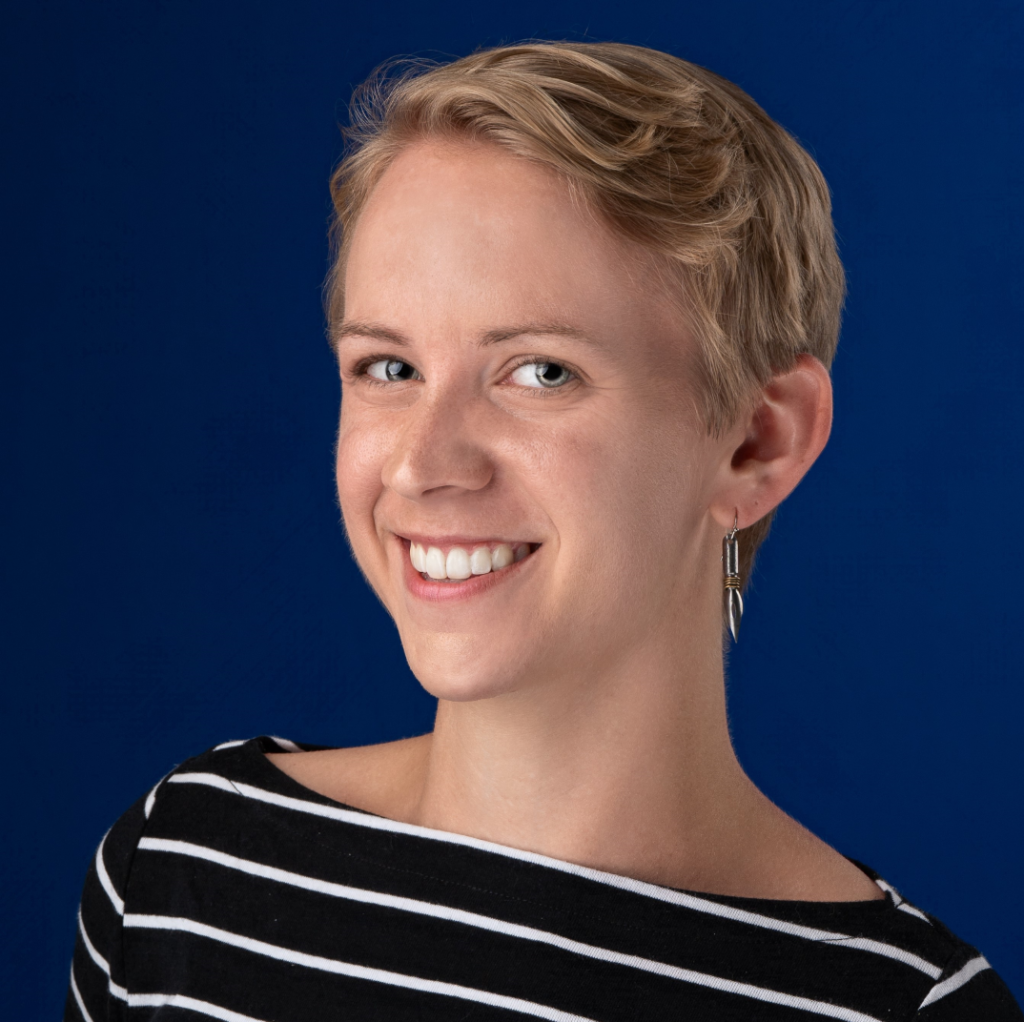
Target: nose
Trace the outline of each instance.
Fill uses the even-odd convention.
[[[401,430],[397,431],[395,446],[384,464],[381,478],[384,485],[407,499],[418,499],[435,494],[482,490],[489,484],[494,474],[494,463],[486,447],[479,421],[474,422],[472,399],[462,401],[449,391],[422,397],[401,413],[405,421]]]

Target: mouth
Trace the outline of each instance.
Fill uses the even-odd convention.
[[[408,557],[413,568],[423,576],[424,580],[462,582],[474,577],[500,571],[528,557],[533,552],[529,543],[498,541],[467,546],[457,545],[434,545],[409,541]]]
[[[432,600],[475,595],[516,574],[530,560],[541,544],[502,539],[455,542],[436,538],[398,536],[404,555],[407,583],[413,594]]]

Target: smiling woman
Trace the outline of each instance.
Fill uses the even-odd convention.
[[[439,702],[432,734],[369,748],[315,749],[272,738],[227,743],[180,767],[118,822],[102,843],[86,885],[66,1018],[209,1017],[228,1020],[535,1018],[608,1022],[634,1018],[1011,1020],[1023,1017],[985,959],[867,869],[844,858],[774,806],[743,773],[729,741],[723,674],[723,598],[745,579],[772,512],[804,475],[827,442],[832,412],[829,374],[843,291],[824,182],[810,157],[736,87],[697,67],[653,51],[618,45],[535,44],[487,51],[442,68],[374,81],[357,102],[353,147],[333,179],[339,242],[328,302],[343,391],[336,480],[346,530],[362,572],[395,621],[412,671]]]

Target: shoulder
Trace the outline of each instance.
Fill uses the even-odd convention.
[[[245,759],[244,748],[256,744],[261,747],[298,750],[300,746],[278,739],[258,738],[223,742],[175,766],[132,805],[116,820],[101,840],[93,865],[103,886],[109,881],[116,890],[124,891],[136,851],[157,808],[176,787],[176,783],[200,780],[216,785],[219,781],[230,785],[230,777],[238,773]]]
[[[225,741],[183,761],[174,767],[121,815],[110,828],[101,841],[94,866],[102,879],[104,873],[113,881],[126,882],[134,854],[156,812],[177,796],[183,796],[188,802],[203,798],[211,789],[235,790],[235,785],[259,780],[258,766],[270,755],[288,753],[300,758],[316,748],[275,737],[262,736],[254,738]]]
[[[223,742],[175,767],[118,819],[104,839],[101,851],[112,877],[115,873],[124,888],[137,848],[150,849],[174,836],[186,840],[192,835],[223,830],[228,814],[237,826],[258,825],[252,814],[264,815],[268,804],[309,809],[309,805],[334,803],[391,818],[401,818],[416,803],[431,736],[426,736],[364,747],[326,748],[269,736]]]
[[[283,776],[269,764],[266,753],[283,752],[302,754],[307,747],[280,738],[258,737],[223,742],[175,766],[122,814],[101,839],[89,868],[83,910],[90,901],[89,892],[95,892],[97,901],[107,903],[119,917],[123,914],[139,851],[163,839],[170,823],[178,838],[188,839],[223,814],[223,793],[238,794],[248,786],[258,792],[260,783]],[[268,773],[261,777],[260,766]]]
[[[922,1002],[913,1022],[974,1022],[983,1018],[987,1022],[1024,1022],[1024,1015],[1011,993],[987,960],[978,950],[957,937],[935,918],[928,915],[928,920],[948,952],[940,974]]]
[[[121,1018],[128,996],[130,964],[124,930],[143,918],[153,891],[189,891],[189,871],[168,869],[167,856],[147,855],[147,849],[185,848],[211,830],[215,832],[225,816],[224,791],[240,792],[261,765],[272,774],[276,773],[265,759],[264,750],[299,746],[267,739],[225,742],[175,767],[123,813],[103,836],[89,866],[82,891],[66,1018]]]
[[[195,862],[200,860],[236,869],[251,856],[268,863],[287,862],[307,846],[319,846],[324,818],[343,822],[391,807],[383,804],[385,793],[396,790],[395,779],[409,773],[411,747],[401,743],[357,749],[326,749],[263,735],[252,739],[223,742],[175,767],[117,820],[102,840],[94,858],[87,887],[123,925],[136,925],[160,900],[172,895],[184,904],[198,896]],[[233,884],[229,873],[206,870],[202,889],[213,896]]]
[[[927,964],[935,963],[930,977],[932,981],[913,1017],[914,1022],[976,1022],[982,1018],[987,1022],[1024,1022],[1024,1016],[1012,995],[986,958],[976,949],[958,937],[936,917],[915,907],[870,869],[858,864],[886,892],[887,900],[896,911],[887,914],[894,944]]]

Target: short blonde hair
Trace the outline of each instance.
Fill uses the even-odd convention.
[[[354,226],[375,184],[403,147],[423,137],[488,141],[558,172],[616,232],[658,254],[679,271],[677,293],[698,341],[698,390],[701,413],[710,432],[717,433],[735,421],[756,390],[806,352],[830,367],[837,345],[845,278],[836,248],[827,185],[813,158],[741,89],[708,70],[662,52],[626,44],[537,42],[484,50],[445,65],[386,66],[358,89],[352,101],[348,151],[332,176],[335,258],[327,283],[327,312],[331,333],[344,316],[344,262]],[[771,515],[741,532],[741,572],[748,579],[756,548],[767,534]]]

